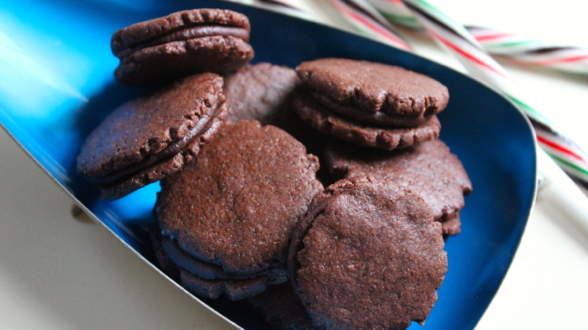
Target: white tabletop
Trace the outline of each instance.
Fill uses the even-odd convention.
[[[84,218],[76,219],[70,213],[72,202],[66,193],[45,174],[4,132],[0,130],[0,241],[0,329],[230,329],[215,316],[201,312],[203,308],[147,265],[104,228]],[[498,293],[476,329],[584,329],[588,327],[588,249],[588,236],[583,236],[541,198],[542,194],[529,221],[517,254]],[[585,12],[579,1],[563,0],[545,6],[530,0],[481,2],[449,0],[431,1],[459,21],[501,28],[513,32],[530,33],[553,41],[587,47]],[[541,104],[550,117],[581,141],[586,149],[588,136],[584,129],[588,115],[587,91],[588,79],[542,70],[537,71],[506,64],[507,68],[524,91],[534,97],[533,104]],[[413,44],[420,54],[459,69],[459,65],[426,38],[414,35]]]

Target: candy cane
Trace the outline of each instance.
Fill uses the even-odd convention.
[[[486,51],[494,55],[504,56],[523,63],[547,67],[557,70],[571,73],[588,75],[588,49],[578,47],[557,45],[544,42],[540,40],[524,38],[518,35],[499,31],[483,27],[471,26],[467,26],[468,30]]]
[[[544,67],[575,74],[588,75],[588,49],[572,46],[552,44],[536,39],[525,38],[518,35],[484,27],[465,25],[464,28],[478,41],[482,48],[491,54],[508,58],[521,63]],[[401,0],[367,0],[372,6],[380,11],[390,22],[413,29],[421,29],[419,22]]]
[[[433,39],[456,56],[469,73],[499,90],[529,117],[535,129],[539,145],[571,176],[588,184],[588,155],[570,138],[557,129],[555,125],[534,108],[517,95],[513,82],[507,73],[482,47],[463,25],[458,23],[424,0],[403,0],[403,2]]]

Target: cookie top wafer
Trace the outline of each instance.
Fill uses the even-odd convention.
[[[167,16],[137,23],[116,31],[111,40],[111,48],[114,55],[120,59],[120,63],[115,72],[116,79],[123,84],[134,86],[147,86],[194,73],[211,72],[222,74],[235,70],[248,62],[255,55],[249,43],[250,23],[245,15],[233,11],[217,9],[196,9],[172,13]]]
[[[292,279],[303,303],[315,324],[330,329],[405,329],[413,321],[423,321],[428,315],[437,299],[436,289],[441,285],[447,270],[447,258],[441,233],[441,224],[435,221],[428,205],[420,196],[392,183],[363,177],[340,181],[326,188],[325,193],[314,199],[310,211],[294,234],[290,250],[289,267],[292,271]]]
[[[433,115],[444,109],[448,102],[449,96],[447,88],[437,81],[427,76],[395,66],[371,62],[346,59],[327,58],[302,63],[296,69],[301,80],[315,100],[328,109],[342,116],[379,125],[411,127],[421,125]]]
[[[255,121],[241,121],[233,125],[229,125],[210,143],[204,146],[196,161],[178,174],[162,182],[162,189],[158,196],[155,211],[165,235],[176,237],[179,245],[184,251],[201,260],[218,264],[227,273],[254,273],[285,262],[290,235],[299,220],[304,215],[312,197],[323,189],[315,174],[318,169],[317,157],[307,154],[303,145],[285,132],[273,126],[263,126]]]
[[[207,73],[188,77],[165,86],[149,94],[124,104],[113,111],[104,120],[87,138],[77,158],[77,169],[90,183],[102,187],[106,192],[103,197],[109,199],[121,197],[145,185],[156,181],[181,169],[185,163],[191,161],[198,153],[201,146],[215,134],[227,114],[227,101],[222,91],[223,81],[217,74]]]

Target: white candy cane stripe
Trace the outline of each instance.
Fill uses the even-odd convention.
[[[342,15],[346,19],[361,33],[372,38],[386,43],[399,49],[407,50],[411,49],[407,42],[394,31],[394,29],[387,20],[371,7],[364,0],[329,0],[338,13]]]

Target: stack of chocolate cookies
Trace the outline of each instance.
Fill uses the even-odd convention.
[[[444,110],[450,99],[447,88],[432,78],[397,67],[383,64],[345,59],[320,59],[300,64],[295,70],[302,81],[294,102],[295,111],[306,123],[331,137],[321,154],[322,166],[330,172],[333,181],[364,176],[390,181],[419,193],[433,209],[436,220],[443,222],[443,235],[453,235],[460,232],[459,212],[464,206],[464,196],[472,192],[472,185],[460,161],[439,138],[441,126],[436,114]]]
[[[434,305],[448,266],[443,239],[461,232],[460,211],[473,187],[460,161],[439,138],[441,127],[437,114],[447,106],[450,97],[447,88],[430,77],[395,66],[358,60],[330,58],[305,62],[294,68],[265,63],[249,64],[254,52],[249,43],[249,19],[240,13],[216,9],[194,9],[131,25],[115,33],[110,47],[121,61],[114,75],[120,83],[152,88],[146,95],[116,108],[89,136],[78,157],[78,172],[99,189],[104,199],[117,199],[158,180],[161,186],[153,212],[158,222],[153,232],[154,249],[161,268],[195,296],[213,299],[222,297],[250,302],[275,329],[405,329],[414,321],[423,324]]]
[[[319,165],[317,157],[307,154],[303,145],[285,132],[273,126],[263,126],[255,121],[240,121],[233,125],[228,125],[209,143],[205,145],[195,162],[176,175],[169,177],[163,181],[154,211],[161,227],[163,251],[180,269],[182,285],[199,296],[215,299],[224,293],[229,299],[237,300],[257,294],[263,291],[267,285],[283,283],[287,280],[286,261],[290,238],[297,224],[304,215],[312,198],[324,188],[315,175]]]

